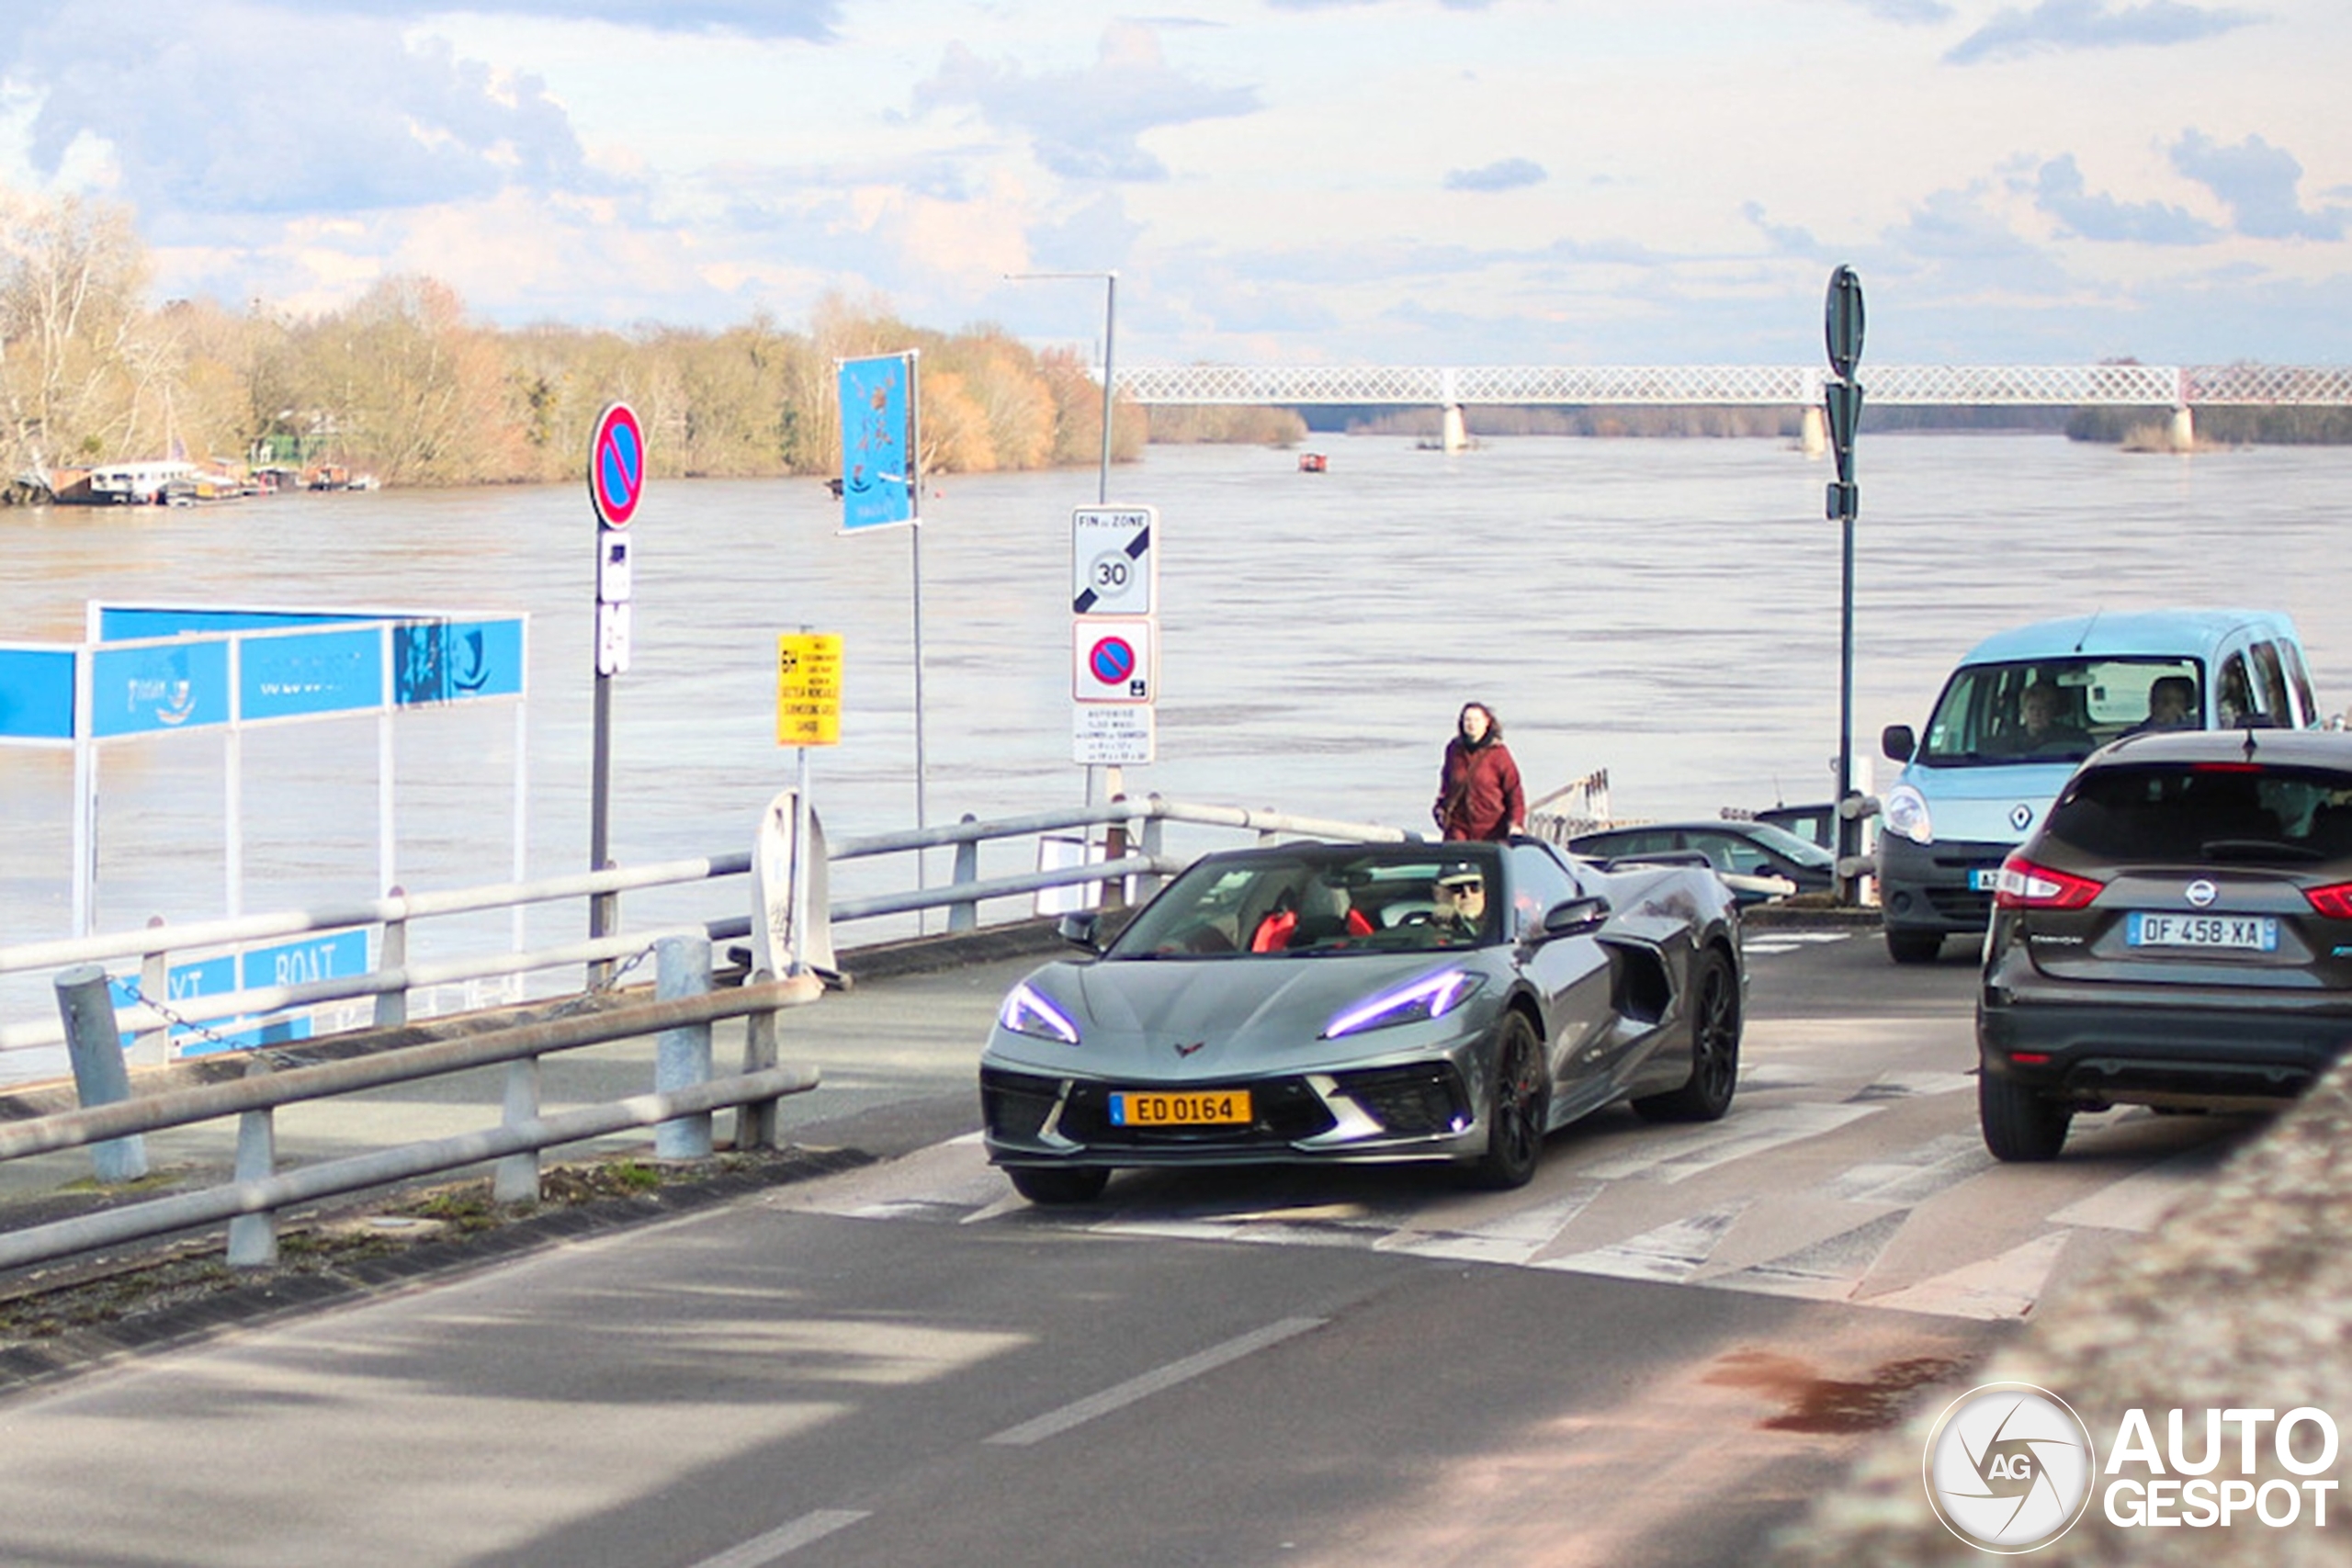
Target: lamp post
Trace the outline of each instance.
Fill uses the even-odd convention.
[[[1101,279],[1106,284],[1102,369],[1102,436],[1098,488],[1098,504],[1106,504],[1113,441],[1114,385],[1116,270],[1103,271],[1063,271],[1003,274],[1007,281],[1072,279]]]

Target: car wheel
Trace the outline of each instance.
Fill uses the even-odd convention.
[[[1505,1014],[1498,1036],[1488,1121],[1487,1149],[1473,1168],[1473,1180],[1481,1187],[1498,1190],[1520,1188],[1532,1179],[1540,1159],[1546,1126],[1549,1093],[1548,1070],[1538,1034],[1524,1014],[1513,1010]]]
[[[1985,1072],[1979,1077],[1978,1095],[1982,1134],[1987,1150],[1997,1159],[2007,1162],[2042,1162],[2057,1158],[2067,1136],[2072,1112],[2064,1104],[2044,1098],[2010,1080]]]
[[[1936,962],[1943,943],[1942,934],[1930,931],[1898,931],[1890,929],[1884,932],[1885,946],[1893,962],[1901,964],[1921,964]]]
[[[1697,956],[1690,988],[1691,1075],[1681,1088],[1663,1094],[1639,1098],[1631,1102],[1636,1113],[1651,1121],[1702,1122],[1718,1120],[1727,1112],[1736,1089],[1739,1048],[1743,1027],[1738,983],[1730,960],[1721,949],[1709,947]]]
[[[1006,1174],[1016,1191],[1024,1199],[1040,1205],[1079,1204],[1092,1201],[1103,1193],[1111,1172],[1101,1168],[1046,1168],[1025,1167],[1007,1167]]]

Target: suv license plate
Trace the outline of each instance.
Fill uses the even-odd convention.
[[[1253,1121],[1250,1092],[1245,1089],[1177,1093],[1122,1091],[1110,1095],[1110,1120],[1116,1126],[1188,1126],[1247,1124]]]
[[[2276,917],[2242,917],[2132,912],[2127,918],[2127,943],[2135,947],[2178,947],[2275,952],[2278,946],[2278,923]]]
[[[1997,892],[1999,880],[1999,867],[1980,867],[1972,869],[1968,874],[1968,885],[1972,892]]]

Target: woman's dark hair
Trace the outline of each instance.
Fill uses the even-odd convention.
[[[1483,702],[1472,701],[1464,704],[1457,715],[1457,737],[1461,729],[1461,716],[1474,708],[1485,714],[1487,720],[1487,733],[1480,743],[1486,744],[1499,740],[1502,736],[1502,723],[1491,706]]]

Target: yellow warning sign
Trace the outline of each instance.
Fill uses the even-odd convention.
[[[833,746],[840,742],[842,639],[838,634],[780,634],[777,640],[777,694],[776,737],[779,746],[803,747]]]

